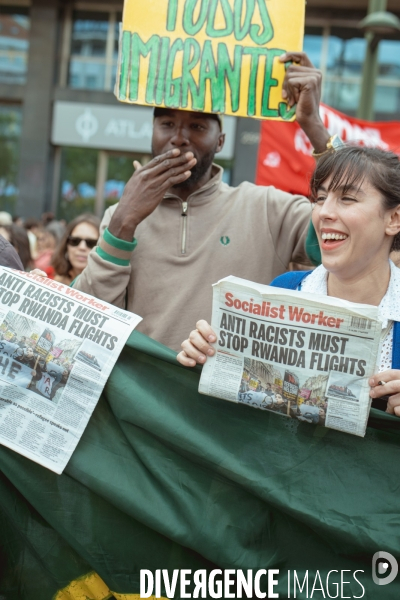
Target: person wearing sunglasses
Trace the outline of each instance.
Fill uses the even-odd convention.
[[[100,220],[92,214],[83,214],[76,218],[67,225],[65,233],[53,256],[52,265],[54,269],[55,273],[54,279],[68,285],[83,271],[87,264],[89,252],[98,244]]]

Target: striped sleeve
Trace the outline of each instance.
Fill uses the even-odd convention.
[[[99,244],[96,248],[96,252],[102,259],[120,266],[129,266],[131,255],[137,244],[137,240],[135,239],[131,242],[119,239],[109,232],[108,228],[106,228],[103,235],[100,239]]]

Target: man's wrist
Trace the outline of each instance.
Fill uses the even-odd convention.
[[[109,233],[119,240],[123,240],[127,242],[132,242],[135,232],[137,225],[136,223],[132,221],[128,223],[125,222],[114,215],[108,227]]]
[[[334,135],[330,137],[326,144],[325,148],[322,152],[318,152],[314,149],[312,153],[312,156],[316,159],[320,158],[320,157],[325,155],[325,154],[334,152],[340,148],[344,146],[344,143],[341,139],[337,134],[334,134]]]
[[[108,230],[110,229],[106,229],[96,248],[96,252],[102,259],[120,266],[127,267],[130,263],[131,254],[135,248],[137,243],[136,239],[128,241],[117,237]]]
[[[326,146],[330,138],[330,134],[318,116],[318,119],[314,119],[313,121],[306,124],[302,125],[303,130],[309,139],[316,153],[321,153],[326,150]]]
[[[104,240],[109,244],[118,249],[126,251],[132,251],[136,245],[136,241],[132,236],[129,241],[114,235],[108,228],[106,228],[103,235]]]

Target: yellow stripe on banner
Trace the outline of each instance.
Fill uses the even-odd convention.
[[[61,590],[54,596],[53,600],[107,600],[111,598],[112,594],[107,586],[97,573],[92,572],[84,576],[71,582],[68,586]]]
[[[123,594],[112,592],[96,572],[92,572],[73,581],[55,595],[53,600],[108,600],[113,597],[117,600],[140,600],[140,594]],[[156,600],[156,597],[150,595],[149,600]],[[167,600],[167,598],[162,597],[158,600]]]
[[[120,594],[113,592],[113,596],[114,596],[116,600],[140,600],[140,595],[138,594]],[[150,596],[149,599],[152,600],[156,600],[156,596]],[[157,600],[167,600],[167,598],[161,597],[161,599],[157,598]]]
[[[113,597],[117,600],[140,600],[140,594],[123,594],[112,592],[96,572],[92,572],[73,581],[55,595],[53,600],[108,600]],[[167,598],[162,597],[159,599],[154,596],[150,596],[149,600],[167,600]]]

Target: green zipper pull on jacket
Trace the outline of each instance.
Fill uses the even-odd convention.
[[[188,202],[186,201],[182,201],[182,211],[181,215],[183,219],[182,231],[181,246],[181,253],[182,255],[186,254],[186,248],[187,226],[187,218]]]

